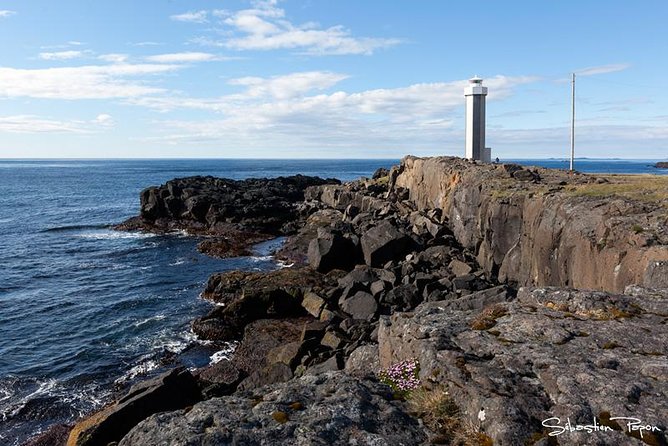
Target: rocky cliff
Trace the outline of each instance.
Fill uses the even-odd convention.
[[[408,190],[410,199],[420,209],[440,208],[458,241],[475,252],[478,261],[485,271],[503,281],[525,286],[559,286],[621,292],[628,284],[639,284],[650,287],[668,287],[668,213],[667,202],[668,178],[638,176],[634,177],[583,175],[539,168],[528,169],[515,165],[492,165],[474,164],[458,158],[424,158],[406,157],[392,172],[393,188]]]
[[[304,201],[285,200],[291,216],[284,221],[297,226],[277,256],[293,261],[295,266],[267,273],[234,271],[212,275],[201,295],[220,305],[193,323],[193,332],[210,342],[239,341],[233,357],[188,374],[180,370],[157,378],[74,428],[69,439],[71,445],[90,446],[92,437],[125,445],[203,444],[406,444],[506,445],[537,444],[667,444],[668,306],[666,183],[662,178],[591,176],[509,165],[480,165],[453,158],[407,158],[390,172],[342,185],[319,183],[302,191]],[[169,218],[165,206],[169,184],[142,195],[143,222],[169,228],[191,219],[184,208]],[[407,395],[379,382],[379,371],[403,362],[412,363],[419,376],[419,387]],[[543,421],[551,419],[553,425],[598,423],[608,430],[593,433],[567,432],[557,441]],[[641,434],[614,417],[635,417],[656,429]],[[195,227],[217,228],[205,217],[217,206],[200,193],[209,204],[206,214],[198,211]],[[192,389],[178,399],[161,397],[172,392],[176,377],[179,389]],[[262,216],[253,213],[245,228],[262,228]],[[239,205],[247,199],[240,185]],[[236,199],[224,199],[233,208]]]

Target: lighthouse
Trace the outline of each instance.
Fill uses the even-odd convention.
[[[491,162],[491,149],[485,147],[485,100],[487,93],[487,87],[482,86],[483,80],[476,76],[468,80],[469,84],[465,89],[464,93],[466,100],[466,123],[465,132],[466,136],[465,149],[465,157],[470,160],[479,160],[485,162]]]

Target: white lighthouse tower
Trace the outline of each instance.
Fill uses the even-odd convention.
[[[485,98],[487,94],[487,87],[482,86],[483,80],[476,76],[469,80],[469,85],[465,88],[466,106],[466,136],[465,155],[467,159],[487,162],[491,162],[491,149],[485,147]]]

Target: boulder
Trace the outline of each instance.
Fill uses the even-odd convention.
[[[351,240],[338,233],[329,231],[319,230],[318,237],[312,240],[309,245],[308,252],[308,261],[310,266],[318,272],[326,273],[334,269],[349,270],[353,268],[357,259],[356,250],[355,246]]]
[[[378,179],[389,176],[390,172],[387,168],[381,168],[383,167],[379,168],[373,173],[372,178],[373,179]]]
[[[311,366],[307,369],[306,374],[310,374],[314,375],[329,372],[337,371],[343,369],[344,364],[342,358],[340,354],[336,354],[328,359],[320,363]]]
[[[404,257],[411,249],[413,245],[412,239],[402,232],[388,220],[384,220],[361,236],[361,245],[364,257],[365,263],[370,266],[378,267],[383,265],[388,261]]]
[[[339,349],[344,343],[342,337],[335,332],[331,330],[325,333],[320,344],[333,350]]]
[[[301,336],[305,325],[313,321],[309,316],[304,318],[282,319],[264,319],[253,322],[246,326],[243,337],[232,358],[232,363],[249,375],[274,363],[285,361],[289,356],[291,364],[300,347],[292,343],[300,343]],[[292,347],[282,353],[274,349],[285,348],[288,343]]]
[[[376,382],[359,380],[338,371],[305,376],[287,382],[262,388],[253,393],[245,392],[213,399],[196,404],[188,413],[170,412],[155,415],[137,426],[120,442],[119,446],[199,446],[215,444],[270,445],[325,444],[339,446],[354,444],[367,445],[407,445],[424,444],[428,436],[426,431],[417,420],[406,414],[400,402],[393,401],[387,387]]]
[[[418,305],[422,298],[416,285],[412,284],[404,284],[391,289],[386,293],[381,301],[381,303],[390,307],[394,311],[403,311],[411,309]]]
[[[370,320],[376,315],[378,308],[377,302],[371,294],[361,291],[359,291],[351,297],[343,301],[341,308],[343,311],[350,315],[355,319]]]
[[[225,359],[208,366],[199,371],[197,377],[203,389],[202,393],[208,398],[232,393],[247,374],[236,367],[231,361]]]
[[[239,384],[238,389],[240,391],[258,388],[269,384],[280,383],[290,380],[293,376],[293,372],[290,366],[282,362],[275,362],[264,367],[255,369],[252,373]]]
[[[307,292],[304,297],[302,301],[302,307],[310,314],[314,317],[319,318],[322,310],[325,306],[326,302],[317,294],[313,292]]]
[[[360,378],[376,376],[379,372],[380,368],[379,360],[378,345],[372,345],[363,345],[356,348],[350,355],[345,364],[345,372],[350,375]]]
[[[308,314],[302,305],[306,293],[322,291],[324,287],[335,284],[336,276],[331,277],[320,274],[309,268],[285,268],[270,272],[232,272],[217,274],[210,277],[203,297],[219,303],[225,303],[224,307],[216,307],[205,316],[197,319],[192,324],[193,330],[201,339],[214,340],[230,340],[237,339],[245,326],[251,322],[259,319],[283,317],[295,317]]]
[[[471,266],[466,263],[456,259],[455,259],[450,262],[448,266],[456,276],[463,276],[467,275],[471,273],[473,269]]]
[[[420,304],[409,316],[399,313],[380,319],[378,339],[380,366],[385,368],[404,360],[419,359],[421,380],[448,384],[448,392],[467,421],[479,426],[498,444],[523,444],[537,440],[537,433],[546,433],[540,421],[553,417],[560,417],[562,426],[569,417],[572,424],[591,424],[595,418],[600,422],[611,416],[640,418],[646,424],[661,426],[668,417],[668,386],[665,357],[668,350],[668,327],[665,323],[666,315],[656,312],[659,307],[668,308],[667,295],[634,289],[635,296],[554,288],[522,288],[514,300],[500,288],[483,291],[453,300]],[[643,444],[620,430],[590,433],[570,432],[559,438],[559,444],[611,444],[630,445]],[[665,444],[667,435],[664,430],[645,437],[648,444]],[[481,423],[477,415],[483,407],[487,418]]]
[[[106,445],[110,443],[120,441],[122,437],[141,421],[155,413],[181,409],[196,403],[201,397],[197,384],[193,376],[186,370],[182,368],[177,368],[161,375],[156,378],[140,383],[130,389],[129,393],[115,404],[76,424],[69,436],[67,446],[89,446]]]

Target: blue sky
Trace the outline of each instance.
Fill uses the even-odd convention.
[[[478,74],[489,88],[487,112],[487,143],[500,158],[566,157],[569,151],[570,73],[577,72],[577,157],[668,158],[668,96],[665,91],[668,1],[513,1],[239,0],[113,0],[0,0],[0,157],[148,157],[395,158],[405,155],[462,155],[464,151],[464,87],[468,78]]]

